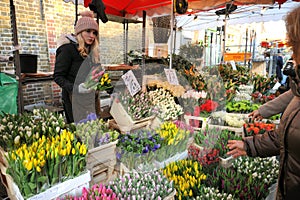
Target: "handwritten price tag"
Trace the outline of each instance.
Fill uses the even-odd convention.
[[[122,76],[123,81],[124,79],[125,84],[131,95],[132,96],[133,96],[141,90],[141,87],[132,71],[131,70],[129,71],[123,75]]]
[[[232,65],[232,69],[235,70],[237,70],[236,65],[234,61],[230,61],[231,65]]]
[[[165,73],[168,81],[169,83],[175,85],[179,85],[178,79],[176,73],[177,72],[173,69],[165,69]]]

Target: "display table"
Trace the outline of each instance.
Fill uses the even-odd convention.
[[[105,70],[112,71],[123,71],[124,73],[129,70],[131,70],[138,69],[139,67],[139,65],[134,65],[132,66],[124,64],[110,64],[108,65],[103,65],[105,69]]]
[[[23,85],[24,84],[37,82],[48,81],[52,81],[54,79],[53,76],[53,72],[38,72],[36,73],[22,73],[21,75],[21,79],[20,79]]]

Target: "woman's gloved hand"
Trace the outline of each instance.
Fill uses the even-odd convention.
[[[88,93],[92,92],[92,89],[89,89],[85,88],[84,83],[81,83],[78,87],[78,92],[84,94],[84,93]]]

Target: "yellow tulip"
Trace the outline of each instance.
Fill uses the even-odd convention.
[[[36,168],[37,172],[41,172],[41,169],[38,165]]]
[[[33,165],[31,161],[29,161],[26,168],[28,171],[32,170]]]

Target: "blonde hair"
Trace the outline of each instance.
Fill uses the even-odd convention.
[[[293,53],[293,59],[296,61],[297,65],[300,64],[300,6],[297,7],[290,12],[289,12],[285,18],[286,28],[287,33],[288,45],[291,46]]]
[[[79,33],[77,36],[77,40],[79,45],[78,50],[81,56],[85,58],[89,55],[88,54],[92,52],[92,61],[95,63],[100,63],[99,46],[99,42],[98,37],[95,37],[95,39],[90,48],[90,49],[86,47],[84,40],[82,36],[82,33]]]

